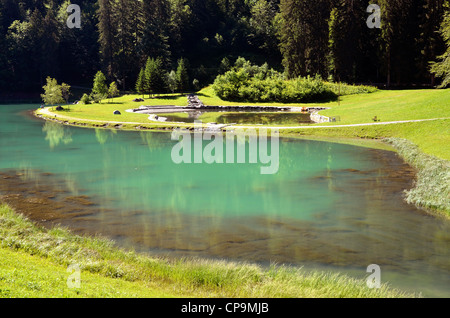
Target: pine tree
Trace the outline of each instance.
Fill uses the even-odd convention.
[[[142,55],[147,57],[154,56],[159,56],[164,64],[169,64],[171,55],[169,43],[169,37],[168,33],[170,20],[170,8],[168,0],[152,0],[150,1],[144,1],[142,5],[142,20],[140,24],[140,30],[141,42],[139,45],[139,50]]]
[[[442,88],[450,86],[450,11],[447,11],[444,20],[441,25],[440,32],[442,36],[446,43],[447,48],[445,53],[438,57],[439,62],[433,62],[431,65],[431,72],[437,76],[442,78],[442,83],[438,86]]]
[[[165,73],[162,67],[162,61],[159,57],[155,59],[153,58],[148,58],[145,69],[145,83],[144,88],[145,92],[150,95],[163,93],[165,89]]]
[[[114,34],[116,33],[116,25],[114,24],[112,12],[112,6],[113,0],[99,0],[98,18],[99,20],[98,25],[99,39],[100,49],[100,53],[103,65],[107,72],[108,77],[112,77],[115,72],[113,64],[113,53],[116,49],[114,38]]]
[[[182,95],[188,88],[189,86],[189,77],[187,68],[185,60],[182,58],[178,60],[178,65],[177,69],[176,74],[178,85],[178,89]]]
[[[283,65],[289,77],[293,77],[319,74],[323,76],[327,74],[327,65],[326,60],[328,44],[328,21],[330,9],[328,0],[306,0],[302,1],[290,0],[281,0],[280,5],[280,24],[279,35],[280,47],[283,58]]]
[[[381,10],[381,30],[380,47],[381,63],[384,67],[384,74],[386,78],[386,86],[389,87],[394,83],[398,85],[410,82],[415,78],[417,57],[420,53],[420,49],[417,45],[417,39],[420,35],[418,20],[420,6],[417,6],[416,0],[380,0],[379,3]]]
[[[94,82],[92,92],[93,97],[95,102],[100,102],[101,104],[101,100],[106,98],[108,94],[108,87],[106,83],[106,78],[104,74],[100,71],[98,71],[95,76],[94,78]]]
[[[163,64],[161,56],[155,59],[155,71],[154,76],[152,80],[154,92],[158,94],[163,93],[165,92],[166,88],[166,81],[165,72],[163,68]]]
[[[117,47],[114,53],[114,60],[116,67],[116,72],[115,77],[119,79],[123,89],[126,89],[128,80],[129,78],[134,77],[138,70],[135,65],[138,65],[138,60],[135,53],[135,49],[137,44],[136,37],[136,21],[135,17],[137,8],[139,8],[139,2],[131,0],[116,0],[113,9],[112,14],[116,29],[115,39]]]
[[[145,90],[145,70],[146,69],[142,68],[141,69],[138,76],[135,87],[136,91],[138,94],[142,94],[144,98]]]
[[[347,0],[336,0],[333,5],[328,23],[329,28],[328,41],[328,70],[329,74],[334,80],[350,82],[366,81],[370,79],[376,80],[377,73],[376,70],[378,64],[377,49],[377,40],[382,32],[376,28],[370,29],[366,24],[368,14],[366,11],[370,1],[366,0],[359,1]]]
[[[445,51],[445,43],[444,41],[441,27],[444,19],[445,11],[449,9],[449,0],[422,0],[423,4],[418,18],[418,22],[420,29],[420,34],[417,39],[416,39],[421,50],[420,55],[417,56],[418,63],[417,64],[417,71],[418,79],[422,79],[434,86],[435,84],[435,73],[430,72],[429,63],[431,61],[436,61],[438,55]]]

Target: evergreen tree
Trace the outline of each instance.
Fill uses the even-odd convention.
[[[276,36],[276,32],[275,17],[277,13],[275,3],[269,0],[258,0],[250,7],[250,13],[249,24],[251,28],[251,33],[249,34],[250,42],[258,48],[268,55],[275,55],[277,58],[279,54],[277,47],[278,44]]]
[[[442,36],[446,43],[447,48],[444,54],[438,57],[439,62],[433,62],[431,65],[431,72],[437,76],[442,78],[442,83],[438,86],[442,88],[450,85],[450,11],[447,11],[444,20],[441,25],[440,32]]]
[[[172,52],[176,52],[179,54],[184,54],[186,50],[185,44],[189,42],[185,40],[189,37],[187,36],[191,31],[191,26],[190,21],[192,17],[192,12],[190,7],[185,0],[169,0],[170,7],[169,30],[170,30],[169,41],[169,47],[165,44],[166,48],[170,48]]]
[[[168,34],[170,19],[170,8],[168,0],[152,0],[150,1],[144,1],[142,5],[142,19],[140,26],[141,42],[139,46],[139,50],[143,57],[157,56],[161,57],[163,63],[167,65],[170,61],[171,51],[170,53],[169,38]]]
[[[444,18],[444,14],[449,8],[449,0],[422,0],[423,4],[420,9],[418,20],[420,34],[416,40],[420,50],[420,55],[417,56],[417,72],[418,80],[422,80],[429,83],[434,86],[435,84],[435,73],[429,71],[429,61],[435,61],[440,54],[445,51],[444,35],[441,28]]]
[[[143,68],[141,68],[136,82],[135,89],[138,94],[142,94],[144,98],[145,90],[145,69]]]
[[[95,76],[94,79],[93,87],[92,91],[92,95],[95,102],[101,102],[101,100],[106,98],[108,94],[108,87],[106,83],[106,78],[104,74],[100,71],[98,71]]]
[[[113,53],[115,69],[116,71],[113,75],[121,85],[123,89],[127,89],[128,78],[134,78],[138,70],[135,66],[138,65],[138,60],[136,54],[134,53],[137,44],[136,27],[136,21],[135,17],[139,6],[136,1],[130,0],[116,0],[113,8],[112,15],[116,30],[115,36],[116,48]]]
[[[337,0],[333,3],[328,24],[329,28],[328,41],[328,70],[330,77],[338,81],[354,82],[372,80],[376,80],[378,60],[377,53],[377,41],[381,32],[378,28],[370,29],[365,25],[368,17],[366,9],[371,1],[365,0],[360,1],[344,0]]]
[[[283,64],[289,77],[293,77],[319,74],[323,76],[327,74],[326,60],[328,44],[328,26],[327,21],[329,17],[329,2],[326,0],[306,0],[302,1],[290,0],[280,0],[280,27],[279,31],[280,47],[283,58]]]
[[[144,88],[145,92],[152,95],[157,94],[164,92],[165,88],[165,73],[162,67],[162,63],[161,58],[155,58],[157,59],[152,58],[148,58],[145,69],[145,81]]]
[[[107,72],[108,77],[112,77],[115,72],[113,65],[113,52],[117,49],[114,40],[114,35],[116,32],[116,27],[113,20],[112,10],[112,6],[113,0],[99,0],[98,18],[99,20],[98,24],[98,28],[100,48],[100,53],[103,65]]]
[[[384,67],[383,71],[386,78],[386,86],[389,87],[393,83],[398,85],[406,83],[415,77],[416,69],[416,57],[420,54],[420,50],[417,44],[417,39],[420,33],[419,29],[418,18],[420,8],[419,7],[416,0],[380,0],[381,16],[381,62]]]
[[[185,60],[182,58],[178,60],[178,65],[176,73],[178,88],[179,92],[182,94],[188,89],[189,85],[189,77],[187,68]]]

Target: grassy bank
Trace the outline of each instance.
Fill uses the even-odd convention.
[[[173,260],[151,257],[120,249],[114,246],[113,242],[100,238],[84,237],[75,235],[62,228],[45,229],[35,224],[18,214],[6,205],[0,205],[0,256],[2,260],[0,264],[0,297],[273,297],[366,297],[411,297],[415,296],[382,285],[379,289],[369,289],[364,279],[357,280],[341,275],[318,272],[305,272],[300,269],[281,267],[264,268],[250,264],[194,259]],[[67,272],[67,265],[76,264],[80,267],[81,284],[79,288],[68,288],[67,281],[72,272]]]
[[[394,138],[399,138],[406,139],[412,142],[418,147],[421,152],[446,160],[450,160],[450,147],[445,146],[450,144],[450,119],[439,119],[430,121],[401,123],[393,124],[366,126],[359,126],[337,127],[310,129],[305,129],[297,128],[280,130],[280,133],[288,135],[315,136],[342,138],[375,139]]]
[[[406,202],[411,203],[437,211],[442,212],[445,216],[450,217],[450,162],[422,153],[415,144],[405,139],[389,138],[386,141],[394,146],[402,157],[412,166],[416,168],[417,172],[417,179],[414,187],[406,192]]]

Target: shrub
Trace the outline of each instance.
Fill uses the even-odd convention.
[[[80,100],[83,104],[90,104],[91,100],[89,96],[89,94],[88,96],[85,92],[85,95],[84,93]]]
[[[224,100],[237,101],[260,102],[271,102],[275,101],[290,102],[298,102],[313,101],[337,97],[334,93],[324,85],[324,83],[319,76],[286,80],[282,74],[268,67],[267,62],[261,66],[254,65],[242,58],[238,58],[233,68],[222,75],[218,75],[213,84],[213,88],[217,96]]]
[[[213,89],[218,97],[224,100],[233,101],[262,102],[284,102],[288,103],[301,102],[316,102],[336,99],[339,93],[343,95],[366,93],[374,92],[376,88],[368,86],[358,86],[324,82],[321,77],[317,75],[313,77],[300,77],[289,80],[281,73],[269,68],[266,62],[261,66],[253,65],[248,61],[243,58],[238,58],[231,69],[223,74],[217,76],[213,84]]]

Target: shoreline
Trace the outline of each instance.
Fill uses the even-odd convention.
[[[224,133],[229,129],[238,128],[254,128],[277,129],[281,137],[311,139],[350,144],[378,149],[382,149],[397,152],[401,158],[416,170],[415,186],[411,189],[405,189],[406,194],[415,194],[409,200],[417,206],[424,209],[430,214],[450,219],[450,199],[446,199],[445,188],[443,193],[430,199],[424,188],[430,187],[422,181],[427,180],[437,185],[441,182],[445,182],[445,173],[450,174],[450,161],[424,153],[412,142],[407,139],[388,136],[364,137],[352,135],[339,134],[339,130],[349,127],[363,128],[372,126],[404,124],[408,123],[427,122],[448,119],[446,118],[430,119],[372,123],[367,123],[344,125],[312,126],[273,126],[251,125],[230,125],[218,130]],[[34,116],[43,120],[48,120],[75,127],[103,129],[114,129],[128,131],[140,131],[167,132],[176,129],[184,129],[193,130],[195,125],[187,123],[155,122],[147,124],[136,122],[106,121],[71,118],[67,116],[56,117],[60,114],[51,113],[47,107],[43,113],[41,109],[32,111]],[[426,162],[436,163],[441,171],[429,171],[430,164],[422,164]],[[320,129],[338,132],[333,136],[321,134]],[[429,174],[441,176],[439,180],[429,179]],[[319,131],[317,135],[308,135],[307,132]],[[208,128],[208,124],[203,122],[202,127]],[[409,153],[415,153],[408,159]],[[408,141],[408,146],[403,140]]]
[[[190,297],[213,298],[217,297],[236,298],[361,298],[414,298],[422,296],[392,287],[387,283],[382,282],[380,288],[368,288],[365,278],[357,279],[341,273],[330,272],[319,269],[313,270],[273,264],[268,268],[253,263],[197,258],[172,259],[144,254],[118,247],[115,242],[100,236],[77,235],[67,229],[57,226],[47,229],[31,221],[7,205],[0,202],[0,253],[9,255],[0,266],[3,276],[15,276],[17,272],[9,270],[8,263],[29,264],[31,257],[42,264],[42,270],[53,274],[58,267],[64,273],[67,266],[78,265],[82,278],[81,285],[76,289],[67,288],[66,284],[67,272],[61,280],[61,274],[54,278],[46,274],[45,286],[42,277],[33,275],[37,268],[21,270],[22,276],[15,279],[7,285],[8,297],[28,297],[38,292],[41,298],[44,292],[47,297],[140,297],[150,292],[156,297]],[[108,282],[107,289],[99,290],[97,286],[104,286]],[[24,279],[26,288],[20,286]],[[132,284],[128,289],[122,284]],[[105,295],[104,290],[114,290]],[[42,287],[36,290],[35,285]]]

